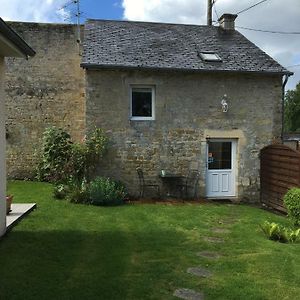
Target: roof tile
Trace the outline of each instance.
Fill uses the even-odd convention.
[[[160,23],[140,22],[97,20],[88,20],[85,26],[84,50],[82,60],[82,66],[86,68],[145,68],[196,71],[217,71],[250,72],[280,73],[285,74],[290,73],[273,59],[256,46],[237,31],[226,31],[219,27]],[[199,57],[198,52],[211,51],[219,55],[222,60],[221,62],[212,62],[204,61]]]

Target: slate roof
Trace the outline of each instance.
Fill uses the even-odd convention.
[[[111,68],[127,68],[195,71],[243,72],[292,74],[237,31],[226,31],[218,27],[208,26],[142,22],[99,20],[88,20],[85,26],[82,61],[81,66],[88,69]],[[222,60],[221,62],[205,62],[200,57],[198,52],[211,51],[219,55]]]

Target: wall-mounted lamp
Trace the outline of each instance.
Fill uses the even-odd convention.
[[[222,112],[225,113],[229,110],[228,109],[227,96],[225,93],[221,101],[222,108]]]

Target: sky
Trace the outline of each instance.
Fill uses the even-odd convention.
[[[265,0],[264,2],[238,15],[236,22],[237,30],[275,59],[282,65],[296,74],[289,79],[286,89],[293,89],[300,80],[300,34],[280,34],[261,32],[243,29],[241,27],[263,30],[290,32],[300,32],[300,0]],[[194,24],[206,25],[206,12],[207,0],[80,0],[81,23],[87,18],[98,19],[132,20]],[[0,16],[5,20],[60,23],[67,22],[75,22],[76,5],[73,0],[0,0]],[[216,0],[214,7],[213,20],[216,21],[224,13],[237,13],[261,1],[259,0]]]

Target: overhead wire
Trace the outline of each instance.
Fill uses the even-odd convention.
[[[285,34],[294,35],[292,34],[296,35],[300,34],[300,32],[285,31],[281,31],[267,30],[251,28],[239,26],[236,26],[236,28],[240,28],[241,29],[253,31],[260,32],[268,33],[279,34]]]
[[[254,7],[255,7],[269,0],[263,0],[259,2],[258,2],[255,4],[251,6],[240,11],[236,13],[238,15],[251,9]]]
[[[71,5],[77,2],[75,1],[77,0],[73,0],[66,2],[63,6],[58,9],[61,10],[65,9]]]
[[[215,3],[219,0],[212,0],[212,6],[214,10],[214,12],[217,18],[217,20],[213,20],[212,23],[215,24],[219,23],[218,19],[219,21],[219,15],[217,11]]]
[[[296,68],[300,67],[300,64],[296,64],[296,65],[287,66],[286,68]]]
[[[215,14],[217,18],[218,21],[219,19],[219,15],[217,11],[215,3],[216,1],[213,2],[213,7]]]
[[[236,26],[236,28],[253,31],[266,33],[279,34],[296,35],[300,34],[300,32],[296,31],[283,31],[267,30],[251,28],[239,26]],[[236,13],[238,15],[249,10],[254,7],[259,5],[267,1],[268,0],[263,0],[251,6]],[[217,17],[218,20],[219,18],[219,17],[215,4],[217,0],[213,0],[212,4],[213,4],[214,11]],[[288,68],[299,68],[300,66],[300,64],[295,64],[297,65],[292,65],[285,67]],[[218,23],[218,21],[213,21],[213,23]]]

